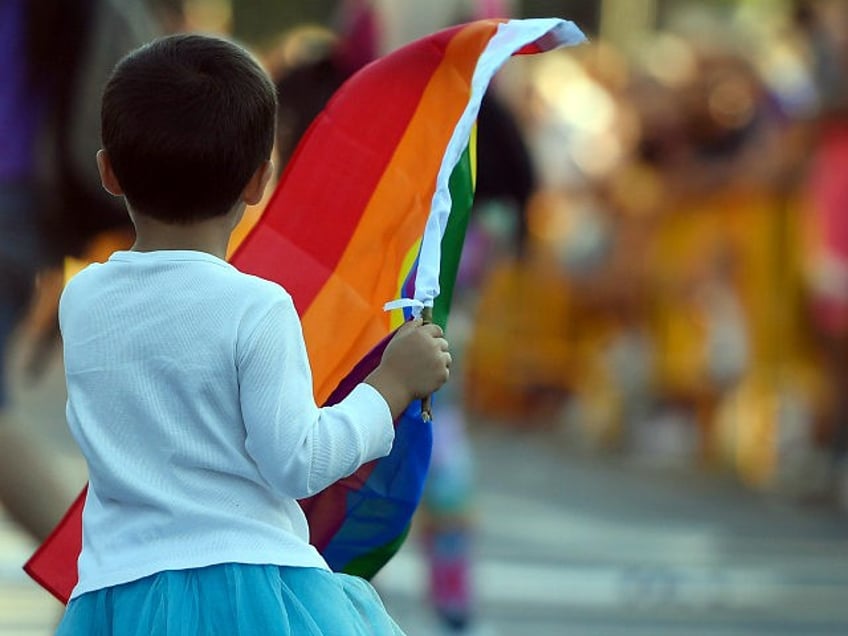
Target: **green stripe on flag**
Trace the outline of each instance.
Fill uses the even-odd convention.
[[[461,156],[449,179],[449,189],[451,197],[451,210],[441,244],[441,263],[439,279],[440,293],[434,302],[433,313],[433,321],[445,329],[451,306],[454,288],[474,196],[474,134]]]

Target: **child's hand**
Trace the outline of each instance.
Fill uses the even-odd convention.
[[[419,319],[403,325],[384,351],[381,364],[406,383],[412,398],[421,398],[434,392],[448,380],[451,361],[448,342],[444,337],[441,327],[435,324],[423,324]]]
[[[379,391],[386,400],[395,419],[413,399],[421,398],[435,391],[448,380],[451,357],[447,340],[443,336],[442,328],[434,324],[423,324],[421,320],[414,320],[403,325],[386,347],[380,365],[364,380]]]

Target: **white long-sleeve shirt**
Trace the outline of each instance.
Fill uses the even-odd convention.
[[[68,391],[67,420],[89,466],[89,489],[83,515],[83,547],[78,563],[79,581],[71,596],[130,581],[164,570],[192,568],[227,562],[327,567],[319,552],[309,545],[307,521],[296,500],[314,494],[366,462],[389,453],[395,435],[388,405],[374,388],[362,383],[336,407],[318,408],[314,401],[311,375],[299,320],[290,296],[276,284],[242,273],[213,255],[192,251],[116,252],[107,263],[88,266],[68,283],[60,302],[60,317]]]

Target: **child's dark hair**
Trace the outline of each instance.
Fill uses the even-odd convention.
[[[232,208],[255,171],[270,157],[275,136],[276,92],[271,80],[249,53],[237,45],[224,39],[194,34],[179,34],[158,39],[134,51],[117,64],[105,88],[101,107],[102,142],[126,198],[133,210],[168,223],[185,224],[225,214]]]

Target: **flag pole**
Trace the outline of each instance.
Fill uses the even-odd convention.
[[[421,407],[422,415],[422,419],[424,422],[428,422],[432,421],[431,404],[431,396],[427,395],[422,400]],[[430,324],[433,320],[433,308],[429,306],[422,307],[421,317],[424,324]]]

